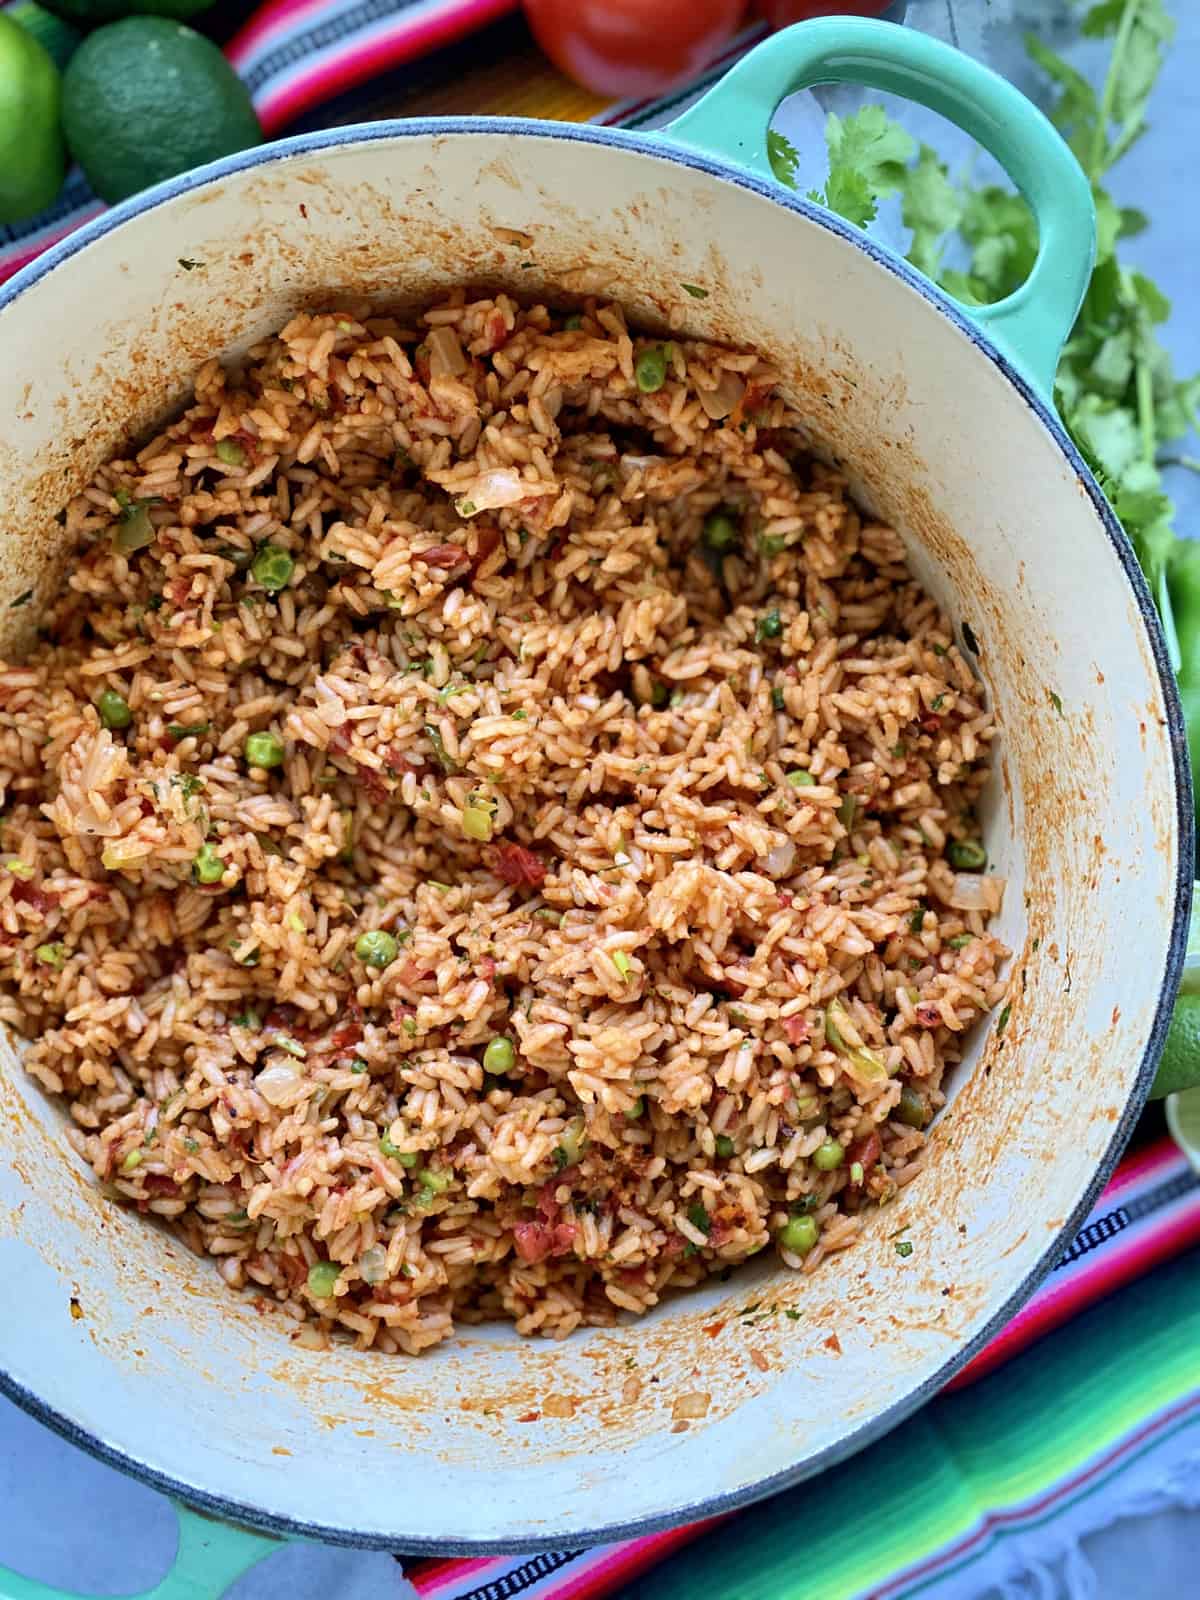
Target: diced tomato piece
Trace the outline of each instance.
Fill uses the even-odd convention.
[[[386,781],[380,772],[374,768],[361,764],[357,764],[359,780],[372,801],[381,802],[389,797],[390,791]]]
[[[540,887],[544,882],[547,869],[542,859],[531,850],[513,843],[503,843],[493,849],[491,861],[492,870],[504,881],[515,886]]]
[[[481,565],[499,545],[501,536],[498,527],[491,524],[477,529],[477,546],[475,554],[471,559],[473,565]]]
[[[551,1179],[544,1184],[539,1192],[537,1207],[538,1214],[546,1224],[553,1225],[559,1222],[561,1215],[561,1208],[556,1199],[556,1193],[560,1179]]]
[[[487,955],[481,957],[478,966],[479,976],[489,983],[494,979],[496,968],[496,962],[493,956]]]
[[[807,1019],[801,1014],[796,1014],[783,1019],[784,1030],[790,1043],[796,1045],[806,1041],[810,1034],[810,1025]]]
[[[852,1144],[846,1156],[847,1164],[852,1167],[856,1163],[862,1166],[865,1179],[882,1155],[882,1146],[878,1133],[872,1130],[869,1134]]]
[[[18,880],[14,885],[11,896],[14,901],[29,905],[36,913],[43,914],[54,908],[56,904],[56,897],[40,887]]]
[[[916,1016],[919,1023],[924,1027],[932,1029],[941,1026],[943,1020],[939,1009],[934,1005],[926,1003],[917,1005],[916,1010]]]
[[[435,546],[417,553],[418,558],[431,567],[450,569],[468,562],[470,557],[464,547],[453,542]]]
[[[339,1026],[331,1036],[331,1048],[336,1052],[344,1050],[360,1042],[363,1036],[363,1028],[359,1023],[355,1022]]]

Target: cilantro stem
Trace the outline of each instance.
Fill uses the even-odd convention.
[[[1136,397],[1142,456],[1147,463],[1154,464],[1157,443],[1152,377],[1149,365],[1143,358],[1136,361],[1135,370]]]
[[[1200,475],[1200,459],[1187,455],[1161,457],[1158,464],[1163,467],[1180,467]]]
[[[1117,31],[1104,84],[1099,114],[1093,134],[1087,175],[1094,185],[1117,157],[1118,152],[1108,147],[1108,135],[1119,79],[1123,64],[1122,60],[1136,20],[1140,0],[1127,0]]]

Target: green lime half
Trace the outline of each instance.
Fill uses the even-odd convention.
[[[43,45],[5,13],[0,13],[0,224],[19,221],[40,211],[56,197],[65,176],[65,153],[60,125],[61,76]]]
[[[86,39],[69,62],[63,81],[63,124],[68,146],[98,195],[112,203],[176,174],[261,142],[262,132],[247,91],[215,44],[193,30],[161,17],[136,16],[100,28]]]

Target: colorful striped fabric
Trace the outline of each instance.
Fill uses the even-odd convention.
[[[1158,1263],[1200,1241],[1200,1183],[1174,1144],[1165,1139],[1125,1160],[1048,1279],[1029,1304],[950,1385],[947,1394],[974,1384],[1032,1343]],[[423,1600],[600,1600],[718,1525],[716,1520],[584,1551],[558,1551],[535,1555],[417,1563],[405,1570]],[[734,1595],[773,1600],[779,1592],[765,1585],[757,1560],[740,1566],[740,1589],[706,1588],[715,1600],[733,1600]],[[919,1418],[857,1459],[866,1462],[905,1454]],[[1150,1424],[1131,1399],[1131,1436]],[[706,1543],[705,1550],[746,1547],[743,1537]],[[882,1488],[885,1504],[908,1476],[902,1467],[890,1488]],[[823,1497],[827,1480],[854,1470],[854,1462],[821,1480]],[[1179,1400],[1168,1382],[1164,1404],[1169,1409]],[[1118,1429],[1111,1449],[1125,1450],[1124,1434]],[[1197,1284],[1195,1315],[1200,1329],[1200,1288]],[[880,1502],[870,1498],[873,1518],[881,1514]],[[1048,1486],[1044,1493],[1066,1493],[1063,1485]],[[761,1514],[756,1510],[729,1520],[738,1522]],[[670,1593],[696,1594],[687,1584]],[[857,1591],[829,1589],[830,1595],[844,1596]],[[1063,1407],[1057,1401],[1051,1411],[1057,1421]],[[805,1600],[816,1600],[816,1589],[805,1592]],[[982,1459],[991,1460],[992,1448],[985,1446]],[[901,1593],[888,1587],[872,1594]]]
[[[515,9],[519,0],[270,0],[251,17],[227,48],[225,53],[249,89],[264,130],[269,136],[279,133],[301,114],[357,85],[479,29]]]

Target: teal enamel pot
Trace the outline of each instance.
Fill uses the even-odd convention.
[[[522,1341],[506,1326],[473,1329],[418,1360],[302,1349],[183,1248],[105,1200],[64,1146],[62,1115],[23,1076],[15,1042],[0,1065],[0,1259],[11,1296],[0,1330],[3,1389],[81,1445],[195,1506],[257,1528],[389,1549],[481,1551],[584,1544],[728,1510],[823,1469],[894,1426],[940,1387],[1034,1290],[1109,1173],[1151,1081],[1181,965],[1192,876],[1191,806],[1183,729],[1156,615],[1131,551],[1052,410],[1050,379],[1091,270],[1093,221],[1088,185],[1055,131],[1014,89],[977,64],[912,31],[862,20],[805,23],[763,42],[673,126],[656,135],[508,120],[413,121],[341,128],[244,152],[131,199],[51,249],[0,294],[0,613],[13,651],[55,577],[59,509],[117,443],[177,403],[202,358],[240,349],[334,289],[417,301],[465,279],[530,295],[595,292],[619,297],[636,321],[771,352],[818,448],[845,465],[863,502],[902,531],[917,572],[945,605],[988,688],[1002,735],[984,820],[990,856],[1009,883],[999,930],[1014,953],[1002,1017],[978,1037],[933,1134],[929,1167],[848,1251],[802,1282],[764,1258],[631,1326],[579,1332],[558,1345]],[[1006,303],[968,313],[864,234],[776,183],[766,157],[772,111],[789,91],[833,79],[899,92],[947,114],[1000,158],[1036,210],[1042,244],[1028,283]],[[226,1573],[264,1548],[260,1540],[191,1523],[171,1593],[212,1593],[208,1559]],[[800,1310],[745,1326],[736,1313],[754,1300]],[[891,1240],[902,1225],[915,1248],[901,1260]],[[9,1595],[43,1592],[10,1578]]]

